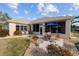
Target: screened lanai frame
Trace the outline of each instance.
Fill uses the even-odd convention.
[[[65,21],[61,21],[63,22],[49,22],[45,24],[45,30],[45,32],[57,33],[61,33],[65,34]],[[48,28],[46,28],[46,27],[50,27]],[[47,32],[47,30],[48,30],[48,31]]]
[[[49,22],[45,23],[44,28],[45,26],[45,32],[58,33],[66,34],[65,33],[65,21],[60,21],[62,22]],[[39,28],[40,28],[41,25],[39,24],[34,24],[33,27],[33,32],[40,32]]]

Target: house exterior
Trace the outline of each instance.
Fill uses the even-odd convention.
[[[58,34],[59,33],[61,37],[65,38],[69,38],[71,31],[71,21],[76,17],[68,16],[62,16],[58,17],[46,17],[35,20],[31,21],[22,19],[16,20],[8,20],[2,23],[2,21],[0,24],[3,25],[1,24],[5,25],[2,27],[9,30],[9,35],[12,36],[13,36],[14,31],[19,30],[23,31],[27,31],[31,30],[32,31],[36,34],[40,34],[43,35],[48,32],[51,32],[53,36],[53,34]]]

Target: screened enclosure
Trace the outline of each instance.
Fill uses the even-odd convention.
[[[45,24],[45,32],[58,33],[64,33],[65,35],[65,21],[61,22],[49,22]]]

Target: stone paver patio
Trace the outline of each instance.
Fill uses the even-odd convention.
[[[74,43],[79,42],[79,41],[78,37],[71,37],[73,38],[68,40],[64,39],[64,43],[66,48],[71,49],[71,50],[73,54],[73,55],[78,56],[79,56],[79,53],[74,44]],[[37,35],[41,38],[38,39],[39,43],[38,41],[39,44],[40,42],[39,47],[46,51],[47,44],[48,45],[51,43],[49,41],[45,41],[43,40],[43,36],[41,36]],[[24,56],[28,56],[25,54],[28,54],[28,52],[25,52]]]

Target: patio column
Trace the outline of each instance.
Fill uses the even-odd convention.
[[[12,36],[13,36],[14,32],[15,30],[16,32],[16,24],[14,23],[9,23],[9,35]]]
[[[21,32],[21,25],[19,23],[19,29]]]
[[[30,26],[28,24],[27,26],[27,31],[31,30],[30,29]]]
[[[44,36],[45,34],[45,23],[42,24],[42,30]]]
[[[69,39],[71,31],[71,20],[67,20],[65,24],[65,30],[66,38]]]
[[[31,24],[31,31],[33,31],[33,24]]]

